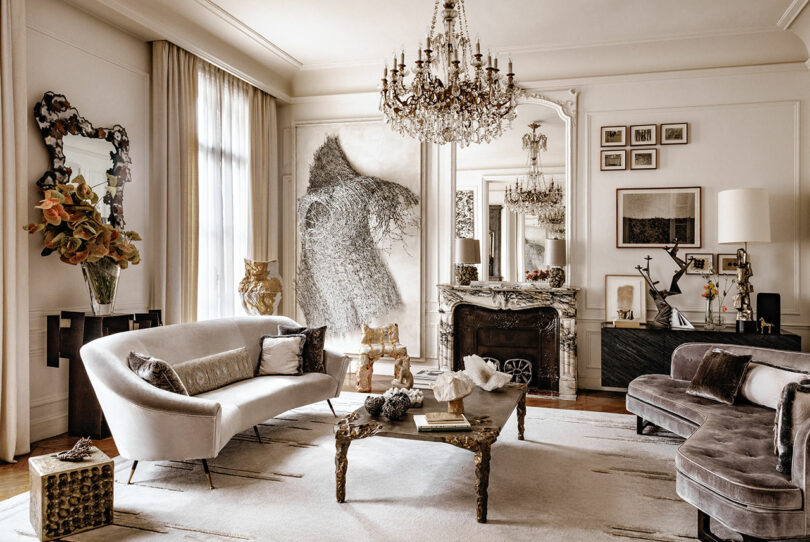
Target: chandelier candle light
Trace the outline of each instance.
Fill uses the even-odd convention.
[[[475,46],[475,54],[472,54],[464,0],[443,0],[444,33],[435,32],[440,0],[436,0],[430,29],[424,50],[420,45],[412,79],[407,84],[405,80],[410,73],[405,64],[405,51],[401,52],[399,63],[394,53],[390,74],[387,64],[384,70],[380,91],[381,95],[380,108],[389,124],[400,133],[420,140],[440,144],[456,142],[463,147],[472,143],[489,142],[503,134],[505,121],[508,126],[516,115],[515,111],[520,90],[516,85],[511,59],[508,64],[508,74],[501,76],[497,59],[488,54],[485,66],[479,40]]]
[[[557,235],[564,235],[565,212],[562,187],[553,180],[547,182],[542,172],[540,161],[540,151],[545,151],[547,147],[547,138],[545,134],[536,131],[542,125],[538,122],[534,122],[528,126],[532,131],[523,135],[523,149],[528,151],[529,157],[529,171],[526,180],[517,179],[513,185],[506,188],[504,201],[508,210],[512,212],[537,217],[539,225],[543,226],[547,232]]]

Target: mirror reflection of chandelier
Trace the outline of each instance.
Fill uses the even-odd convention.
[[[520,90],[516,85],[511,60],[508,65],[508,73],[501,76],[497,59],[487,55],[486,66],[479,42],[475,44],[475,54],[472,54],[464,0],[443,0],[442,18],[444,22],[444,33],[435,33],[440,0],[436,0],[430,29],[424,50],[420,46],[411,82],[406,83],[405,79],[411,72],[406,68],[404,50],[398,62],[395,53],[390,73],[387,64],[382,78],[380,108],[389,124],[400,133],[421,140],[439,144],[456,142],[463,147],[473,143],[488,142],[500,136],[514,117]]]
[[[509,211],[539,218],[537,223],[544,227],[550,234],[563,235],[565,228],[565,213],[564,198],[562,186],[552,179],[548,181],[544,177],[540,164],[540,152],[547,149],[547,136],[536,131],[540,126],[540,122],[534,122],[529,125],[531,132],[523,135],[523,149],[528,151],[530,163],[528,174],[525,179],[518,178],[512,186],[507,186],[504,199],[505,205]]]

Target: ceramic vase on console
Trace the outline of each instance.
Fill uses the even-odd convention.
[[[282,282],[278,270],[278,260],[264,261],[255,261],[245,258],[245,277],[240,281],[238,289],[243,307],[248,314],[255,315],[269,315],[276,314],[282,297]]]
[[[110,315],[114,313],[114,307],[121,267],[111,259],[106,257],[94,262],[85,262],[81,263],[82,273],[90,294],[93,315],[100,316]]]

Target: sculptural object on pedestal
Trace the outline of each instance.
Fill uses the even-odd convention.
[[[737,320],[744,321],[749,321],[753,320],[753,312],[750,302],[750,295],[754,288],[749,279],[753,276],[751,264],[749,260],[747,251],[740,247],[737,251],[737,264],[736,283],[738,291],[734,298],[734,307],[738,310]]]
[[[676,327],[692,327],[684,317],[666,301],[667,297],[682,293],[677,283],[685,273],[692,259],[684,260],[678,257],[678,242],[677,238],[673,247],[665,247],[665,250],[678,266],[678,270],[674,274],[669,289],[665,290],[660,290],[655,286],[660,282],[652,280],[650,272],[650,262],[653,258],[649,255],[645,256],[646,266],[637,265],[636,268],[644,278],[649,287],[649,292],[655,302],[658,313],[653,321],[648,323],[648,327],[656,329],[667,329],[673,326],[673,314],[676,314]]]

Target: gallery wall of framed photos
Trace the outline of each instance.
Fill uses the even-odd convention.
[[[643,170],[658,169],[659,165],[658,159],[659,149],[654,145],[686,145],[689,140],[689,123],[681,122],[677,123],[606,126],[602,126],[600,132],[600,171],[619,171],[628,169],[635,170]]]

